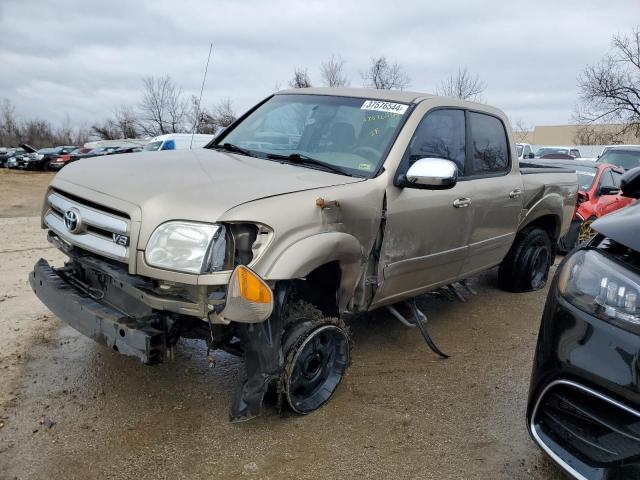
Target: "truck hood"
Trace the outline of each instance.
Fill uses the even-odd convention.
[[[88,190],[99,193],[91,200],[100,203],[98,198],[113,197],[139,207],[143,226],[140,239],[144,240],[145,230],[152,229],[165,221],[178,219],[205,222],[215,222],[228,210],[241,204],[263,198],[295,192],[363,181],[363,178],[350,177],[314,169],[207,149],[178,151],[146,152],[88,158],[67,165],[54,179],[51,186],[66,190],[75,185],[79,188],[71,193],[80,196]]]

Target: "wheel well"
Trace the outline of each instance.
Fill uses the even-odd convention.
[[[553,244],[558,238],[558,233],[560,228],[559,221],[558,217],[554,215],[549,214],[537,218],[520,229],[521,231],[525,228],[530,227],[535,227],[540,228],[546,231],[549,235]]]
[[[325,316],[339,317],[338,298],[338,293],[340,286],[342,272],[338,261],[332,261],[315,269],[307,275],[301,280],[295,280],[294,283],[293,301],[303,300],[313,305],[322,311]]]

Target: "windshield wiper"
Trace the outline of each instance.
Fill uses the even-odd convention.
[[[353,174],[342,168],[299,153],[293,153],[288,155],[274,154],[271,153],[266,155],[268,159],[283,160],[298,164],[316,165],[328,170],[342,175],[353,176]]]
[[[210,148],[219,150],[223,150],[236,153],[240,153],[240,154],[253,157],[258,157],[255,153],[251,151],[230,143],[226,143],[222,144],[217,144],[210,147]]]

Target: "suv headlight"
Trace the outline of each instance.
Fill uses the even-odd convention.
[[[194,274],[200,274],[220,270],[224,267],[226,246],[225,229],[223,225],[175,221],[171,221],[158,226],[151,236],[145,251],[145,259],[148,264],[155,267]]]
[[[558,288],[561,295],[574,306],[596,317],[609,322],[636,333],[640,334],[640,312],[638,308],[638,297],[640,293],[640,276],[617,262],[594,250],[580,250],[573,254],[564,265],[558,280]]]

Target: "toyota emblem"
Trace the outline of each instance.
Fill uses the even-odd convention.
[[[81,220],[80,214],[78,210],[74,208],[67,210],[64,214],[64,223],[67,229],[71,233],[78,233],[80,230],[82,225]]]

